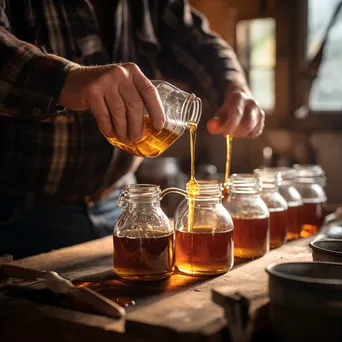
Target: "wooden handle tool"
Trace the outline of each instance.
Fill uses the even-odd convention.
[[[79,300],[85,302],[98,312],[113,318],[118,319],[122,318],[126,315],[125,309],[109,299],[86,287],[78,288],[73,285],[72,282],[67,279],[63,278],[56,272],[29,268],[12,264],[0,264],[1,272],[3,276],[8,277],[26,280],[40,280],[44,281],[47,287],[59,293],[66,294],[72,294]]]

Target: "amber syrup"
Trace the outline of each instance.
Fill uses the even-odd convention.
[[[174,234],[165,235],[165,232],[153,231],[154,237],[150,237],[146,238],[142,237],[136,238],[114,236],[114,252],[113,256],[114,260],[114,270],[120,278],[130,281],[147,281],[163,279],[171,275],[174,268]]]
[[[269,251],[270,245],[269,218],[267,217],[257,218],[259,217],[248,216],[244,215],[244,216],[232,217],[234,225],[234,256],[238,258],[249,259],[253,259],[262,256]]]

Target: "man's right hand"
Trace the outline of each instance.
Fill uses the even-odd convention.
[[[145,106],[149,114],[152,125],[156,130],[161,130],[165,122],[165,117],[162,105],[157,90],[136,65],[132,63],[125,63],[100,66],[85,67],[76,65],[69,70],[57,104],[59,104],[71,110],[90,110],[96,118],[98,127],[106,136],[118,138],[122,142],[126,143],[130,141],[135,142],[139,141],[142,137],[144,124],[143,117],[143,107]]]

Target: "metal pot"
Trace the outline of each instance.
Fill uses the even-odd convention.
[[[320,261],[333,262],[342,263],[342,240],[332,239],[327,239],[323,240],[319,240],[310,242],[309,245],[312,250],[313,260],[316,261]]]
[[[312,262],[314,263],[302,262],[300,263],[286,263],[267,266],[267,272],[269,275],[269,287],[271,327],[277,341],[299,342],[308,341],[312,342],[317,341],[342,342],[342,265],[335,263]]]

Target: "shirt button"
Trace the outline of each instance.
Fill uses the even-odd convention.
[[[40,108],[34,108],[32,111],[33,116],[38,117],[40,117],[42,114],[42,112]]]

